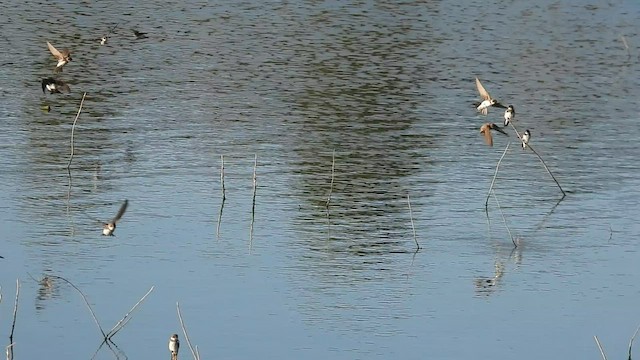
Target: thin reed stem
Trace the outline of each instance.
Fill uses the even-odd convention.
[[[566,194],[555,177],[550,170],[543,159],[542,158],[529,143],[527,146],[538,158],[541,162],[548,173],[557,185],[563,195],[563,199],[566,195]]]
[[[131,318],[130,315],[145,299],[154,289],[153,285],[146,293],[125,315],[107,334],[107,338],[110,339],[129,322]]]
[[[178,301],[176,304],[177,308],[177,311],[182,330],[188,346],[190,349],[194,358],[194,360],[199,360],[199,353],[195,351],[191,343],[185,326],[181,314],[181,312]]]
[[[223,202],[226,198],[226,195],[224,179],[224,155],[221,155],[221,174],[220,172],[221,186],[222,196]]]
[[[603,359],[603,360],[607,360],[607,358],[601,345],[599,341],[597,336],[594,336],[595,341],[600,351],[601,355]]]
[[[14,359],[13,358],[13,346],[14,342],[13,339],[16,321],[18,308],[18,302],[19,298],[20,286],[19,279],[16,279],[16,293],[13,314],[13,318],[11,330],[10,334],[9,339],[11,345],[7,349],[7,358],[10,360]]]
[[[253,179],[253,185],[252,206],[251,216],[250,231],[250,243],[252,242],[255,216],[256,192],[257,194],[257,175],[256,177],[257,169],[257,155],[256,153],[254,158]]]
[[[502,210],[500,204],[496,195],[495,192],[492,192],[500,213],[502,217],[504,224],[509,234],[514,247],[517,247],[517,244],[507,223],[506,219]]]
[[[515,126],[513,121],[512,120],[509,124],[512,128],[516,134],[519,140],[520,140],[521,142],[522,138],[519,132]]]
[[[509,141],[504,150],[498,162],[497,163],[493,178],[486,198],[485,205],[485,209],[486,211],[488,207],[488,203],[491,193],[492,193],[494,184],[496,180],[499,169],[501,162],[506,154],[511,143],[510,141]]]
[[[333,149],[332,158],[331,176],[330,189],[327,200],[325,206],[327,208],[328,208],[331,200],[333,186],[334,182],[335,172],[335,149]]]
[[[631,56],[630,52],[630,48],[628,44],[624,35],[621,35],[621,39],[629,57]]]
[[[219,240],[220,236],[220,230],[221,222],[223,211],[224,206],[225,202],[225,199],[223,198],[220,209],[217,223],[216,230],[216,236]]]
[[[77,114],[75,118],[72,126],[71,137],[71,150],[70,157],[68,162],[67,169],[69,169],[74,155],[74,133],[76,124],[83,107],[83,103],[85,99],[86,93],[86,91],[83,95]]]
[[[94,321],[102,334],[104,339],[108,339],[106,334],[102,328],[97,318],[95,313],[91,307],[89,303],[85,294],[76,286],[70,281],[62,277],[54,275],[49,275],[49,277],[54,278],[56,278],[64,281],[74,288],[82,297],[93,318]]]
[[[632,358],[632,348],[633,342],[638,333],[640,329],[640,327],[639,325],[636,329],[636,330],[631,338],[629,343],[628,354],[628,360],[631,360]]]
[[[407,193],[407,200],[409,211],[410,218],[413,234],[413,238],[417,248],[417,250],[418,250],[422,249],[417,240],[416,232],[414,224],[414,222],[412,214],[412,210],[409,193]]]

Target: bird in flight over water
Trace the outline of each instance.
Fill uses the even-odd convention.
[[[480,103],[475,104],[478,111],[484,115],[487,115],[489,107],[493,106],[507,109],[507,107],[503,105],[497,100],[491,97],[490,95],[483,86],[478,78],[476,76],[476,86],[482,100]]]

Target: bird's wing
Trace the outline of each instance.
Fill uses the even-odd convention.
[[[483,86],[478,78],[476,76],[476,85],[481,98],[484,100],[488,100],[492,98],[490,96],[489,94]]]
[[[63,55],[51,44],[47,41],[47,45],[49,49],[53,56],[59,59],[62,59],[63,57]]]
[[[115,217],[113,218],[112,222],[117,222],[124,214],[127,208],[128,204],[128,200],[125,200]]]
[[[58,87],[63,91],[70,93],[70,88],[67,84],[62,81],[59,80],[56,82]]]
[[[485,124],[481,126],[480,131],[484,137],[486,144],[490,146],[493,146],[493,142],[492,135],[490,130],[490,126],[487,124]]]

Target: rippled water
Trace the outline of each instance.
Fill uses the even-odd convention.
[[[192,341],[206,358],[410,359],[511,358],[598,358],[593,335],[598,335],[610,359],[625,357],[629,339],[640,322],[637,304],[640,287],[638,240],[640,146],[636,140],[640,86],[638,21],[640,5],[633,1],[447,1],[401,2],[345,1],[202,3],[35,2],[4,4],[0,17],[1,68],[0,183],[0,283],[4,300],[0,305],[0,327],[10,332],[15,278],[22,282],[14,340],[16,357],[145,358],[168,356],[166,345],[171,332],[182,334],[174,306],[178,300]],[[495,167],[509,139],[497,133],[493,149],[483,144],[478,128],[486,121],[501,123],[502,111],[492,109],[486,118],[474,112],[476,75],[493,96],[516,106],[518,128],[532,130],[532,144],[545,160],[568,195],[564,198],[533,153],[522,151],[513,135],[494,187],[500,209],[492,197],[485,215],[485,200]],[[156,288],[113,340],[118,348],[99,347],[102,338],[80,296],[61,279],[45,287],[36,281],[48,274],[67,278],[85,292],[103,328],[107,332],[152,285]],[[59,76],[73,88],[70,95],[42,95],[40,80],[50,75],[55,63],[45,43],[72,50],[73,60]],[[125,198],[131,203],[113,238],[102,237],[96,219],[109,220]],[[88,93],[74,132],[76,150],[68,177],[71,128],[84,91]],[[257,158],[255,216],[252,222],[253,160]],[[220,178],[221,154],[224,158],[226,200],[222,201]],[[116,22],[118,27],[105,47],[98,41]],[[131,28],[148,33],[148,39],[134,39]],[[411,218],[422,250],[416,253]],[[192,357],[184,338],[181,359]],[[504,221],[520,245],[514,250]]]

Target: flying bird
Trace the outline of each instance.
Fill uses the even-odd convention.
[[[515,115],[515,110],[513,106],[514,105],[509,105],[505,111],[504,116],[504,127],[506,127],[511,123],[509,122],[514,121]]]
[[[137,31],[138,30],[132,29],[131,29],[133,33],[135,38],[138,39],[142,39],[147,38],[147,37],[146,33]]]
[[[52,44],[47,41],[47,45],[49,49],[52,54],[57,60],[58,61],[55,69],[53,70],[56,72],[61,72],[63,67],[64,66],[69,62],[73,59],[72,58],[69,50],[67,49],[61,50],[63,51],[58,51]]]
[[[509,135],[500,128],[500,127],[493,123],[486,123],[482,125],[480,129],[480,133],[484,136],[485,141],[489,146],[493,146],[493,138],[491,132],[491,130],[495,130],[500,132],[503,134],[508,136]]]
[[[529,129],[527,129],[523,134],[521,139],[522,143],[522,148],[525,149],[526,149],[527,146],[531,136]]]
[[[179,348],[179,341],[178,336],[177,334],[173,334],[172,336],[171,334],[170,340],[168,345],[171,353],[171,360],[177,360],[178,356]]]
[[[44,94],[47,89],[51,94],[58,93],[62,93],[63,91],[68,93],[70,92],[70,88],[66,83],[61,80],[55,79],[50,77],[48,78],[42,79],[42,90]]]
[[[489,107],[493,106],[503,108],[508,108],[503,105],[497,100],[491,97],[490,95],[482,85],[479,79],[476,76],[476,86],[482,100],[482,102],[475,104],[478,111],[484,115],[487,115]]]
[[[103,228],[102,233],[105,236],[113,236],[113,234],[116,228],[116,224],[124,214],[127,208],[128,204],[128,200],[125,200],[123,204],[121,206],[117,214],[116,215],[110,222],[103,224]]]
[[[116,23],[116,25],[112,28],[109,31],[106,35],[102,37],[100,41],[100,45],[105,45],[107,42],[112,32],[115,31],[115,30],[119,24],[120,23]]]

